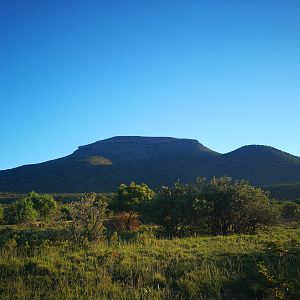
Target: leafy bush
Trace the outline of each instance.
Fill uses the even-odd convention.
[[[149,220],[155,224],[163,227],[167,236],[171,237],[184,235],[188,233],[193,233],[197,232],[203,223],[205,216],[209,209],[209,204],[203,197],[201,188],[200,190],[200,181],[195,185],[184,185],[177,182],[171,188],[167,187],[162,187],[153,202],[149,203],[149,207],[145,212],[147,213]]]
[[[300,205],[294,202],[288,202],[284,204],[282,208],[282,216],[287,219],[299,219],[300,217]]]
[[[45,194],[40,194],[32,192],[26,196],[22,198],[17,200],[15,204],[11,205],[4,209],[4,219],[7,224],[22,223],[32,221],[38,219],[45,220],[49,218],[54,215],[57,209],[57,204],[53,197],[49,195]]]
[[[79,202],[75,202],[71,204],[71,213],[72,221],[68,228],[68,238],[75,243],[79,243],[85,240],[90,241],[96,241],[102,238],[104,232],[104,228],[103,221],[107,218],[108,214],[107,203],[98,198],[95,193],[91,193],[84,196]]]
[[[39,194],[34,192],[30,192],[26,198],[31,200],[33,204],[33,208],[37,211],[39,218],[44,219],[46,219],[54,215],[57,210],[57,204],[53,197],[51,195],[45,194]]]
[[[196,234],[204,230],[209,228],[211,233],[225,235],[235,233],[254,233],[258,227],[275,224],[278,220],[278,211],[271,206],[268,194],[262,190],[254,187],[244,181],[235,181],[228,177],[214,178],[210,181],[199,178],[195,184],[184,185],[177,182],[173,187],[163,187],[152,202],[149,202],[148,209],[144,211],[151,222],[164,228],[168,236],[180,236],[190,234]]]
[[[17,218],[16,205],[10,205],[5,207],[4,208],[4,212],[3,220],[5,224],[16,224],[17,222]]]
[[[17,201],[15,205],[15,212],[16,214],[15,219],[17,223],[23,223],[35,220],[38,216],[38,214],[34,207],[32,200],[29,198],[22,198]]]
[[[132,181],[129,185],[121,184],[118,190],[117,196],[114,203],[113,202],[112,208],[117,212],[122,212],[128,214],[126,225],[126,230],[130,230],[133,215],[139,212],[145,202],[148,202],[152,200],[154,196],[154,192],[145,184],[143,182],[140,186]]]
[[[71,209],[70,207],[65,205],[66,206],[62,206],[60,210],[61,216],[62,219],[68,221],[72,220]]]
[[[259,226],[266,226],[278,223],[279,213],[270,205],[270,201],[268,193],[259,188],[255,188],[245,181],[235,181],[228,177],[222,177],[220,178],[213,178],[208,185],[206,197],[212,204],[212,209],[209,214],[209,224],[213,233],[217,234],[226,235],[232,233],[254,233]]]

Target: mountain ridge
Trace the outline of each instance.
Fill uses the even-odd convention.
[[[274,186],[283,185],[287,186],[300,183],[300,157],[293,155],[270,146],[260,145],[247,145],[227,153],[222,154],[208,148],[195,139],[184,139],[169,137],[117,136],[78,147],[73,153],[64,157],[36,164],[25,165],[15,168],[0,171],[0,191],[27,192],[33,190],[41,192],[62,192],[113,191],[121,183],[127,183],[131,181],[144,182],[153,187],[169,184],[177,180],[189,183],[199,176],[204,177],[222,176],[227,175],[237,179],[245,179],[258,186]]]

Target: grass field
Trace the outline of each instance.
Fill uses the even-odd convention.
[[[40,229],[11,227],[1,228],[0,273],[0,299],[296,299],[300,297],[300,257],[299,253],[300,235],[300,227],[285,225],[254,235],[241,235],[209,237],[196,237],[168,240],[154,238],[151,234],[141,231],[126,237],[126,241],[115,235],[108,241],[95,244],[88,243],[77,247],[59,239],[59,229],[49,228]]]

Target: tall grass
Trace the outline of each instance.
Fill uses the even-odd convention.
[[[41,242],[38,238],[22,238],[22,231],[16,231],[5,237],[0,250],[0,299],[7,299],[290,299],[300,296],[297,283],[300,282],[300,256],[288,253],[298,251],[300,240],[300,228],[277,227],[267,232],[263,232],[256,235],[239,235],[223,237],[198,237],[168,240],[156,239],[146,234],[138,234],[131,240],[125,241],[114,235],[113,239],[96,244],[72,245],[65,241],[57,240],[47,241],[44,237]]]

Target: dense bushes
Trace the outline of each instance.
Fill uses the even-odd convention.
[[[15,204],[9,206],[4,209],[4,217],[3,215],[4,220],[7,224],[22,223],[33,221],[38,219],[43,221],[48,219],[54,215],[57,210],[57,203],[51,195],[43,194],[39,194],[34,192],[30,192],[27,196],[17,200]]]
[[[273,225],[278,221],[279,214],[270,203],[269,194],[260,189],[252,186],[244,181],[235,181],[227,176],[221,178],[214,178],[209,181],[200,178],[193,184],[183,184],[176,182],[172,187],[162,187],[156,194],[145,184],[140,185],[133,183],[128,185],[122,184],[119,188],[115,200],[111,202],[109,207],[116,214],[104,223],[110,232],[115,231],[133,230],[137,228],[140,222],[161,226],[165,235],[169,237],[193,235],[204,233],[219,235],[225,235],[237,233],[254,233],[259,227]],[[71,210],[73,236],[85,237],[89,240],[97,240],[97,234],[101,235],[103,231],[103,223],[107,214],[107,202],[96,197],[95,193],[72,205]],[[94,205],[98,201],[99,206]]]
[[[205,215],[209,212],[210,204],[205,199],[201,193],[202,193],[200,186],[200,179],[197,185],[184,185],[177,182],[171,187],[163,187],[157,194],[153,201],[148,203],[148,207],[144,212],[149,221],[164,228],[167,235],[170,236],[175,236],[184,235],[187,233],[196,233],[204,225]]]
[[[278,221],[278,213],[270,204],[269,197],[267,193],[260,189],[252,186],[244,181],[235,181],[228,177],[214,178],[210,181],[203,179],[198,179],[196,183],[187,185],[176,183],[172,188],[163,187],[158,193],[153,201],[149,203],[148,216],[152,223],[162,226],[165,230],[167,235],[172,236],[184,235],[193,233],[197,234],[199,230],[208,229],[211,233],[216,234],[227,235],[233,233],[254,233],[259,226],[272,225]]]
[[[210,227],[213,233],[225,235],[232,233],[254,233],[259,226],[270,225],[276,224],[279,216],[277,211],[271,207],[268,194],[261,189],[253,187],[248,183],[244,181],[234,181],[228,177],[223,177],[221,178],[213,178],[206,186],[204,196],[211,204],[211,209],[208,213],[209,218],[208,221]]]
[[[57,204],[53,197],[51,195],[45,194],[38,194],[34,192],[32,192],[25,198],[32,201],[33,206],[34,210],[36,210],[40,219],[45,219],[49,218],[54,215],[57,209]]]
[[[236,181],[228,177],[208,179],[199,178],[194,184],[183,184],[176,182],[172,187],[163,187],[155,193],[145,184],[139,185],[133,182],[128,185],[121,184],[113,200],[94,193],[85,195],[80,201],[60,207],[60,221],[69,222],[68,228],[71,239],[75,241],[85,238],[89,241],[98,240],[103,234],[104,226],[107,226],[110,232],[114,231],[135,230],[141,223],[158,225],[168,237],[195,235],[202,233],[206,233],[218,235],[225,235],[237,233],[253,233],[260,227],[275,224],[278,220],[279,213],[270,203],[269,194],[260,189],[252,186],[244,181]],[[42,195],[32,192],[25,197],[18,200],[15,204],[8,207],[4,210],[4,220],[8,223],[22,223],[37,220],[48,220],[58,209],[56,201],[49,195]],[[298,205],[289,203],[283,207],[283,213],[286,217],[298,215]],[[115,214],[108,219],[109,212],[108,208]]]
[[[15,206],[15,213],[16,211],[15,220],[18,223],[22,223],[30,221],[32,221],[37,218],[38,214],[37,210],[34,209],[34,205],[30,197],[26,197],[19,200],[17,202]]]

